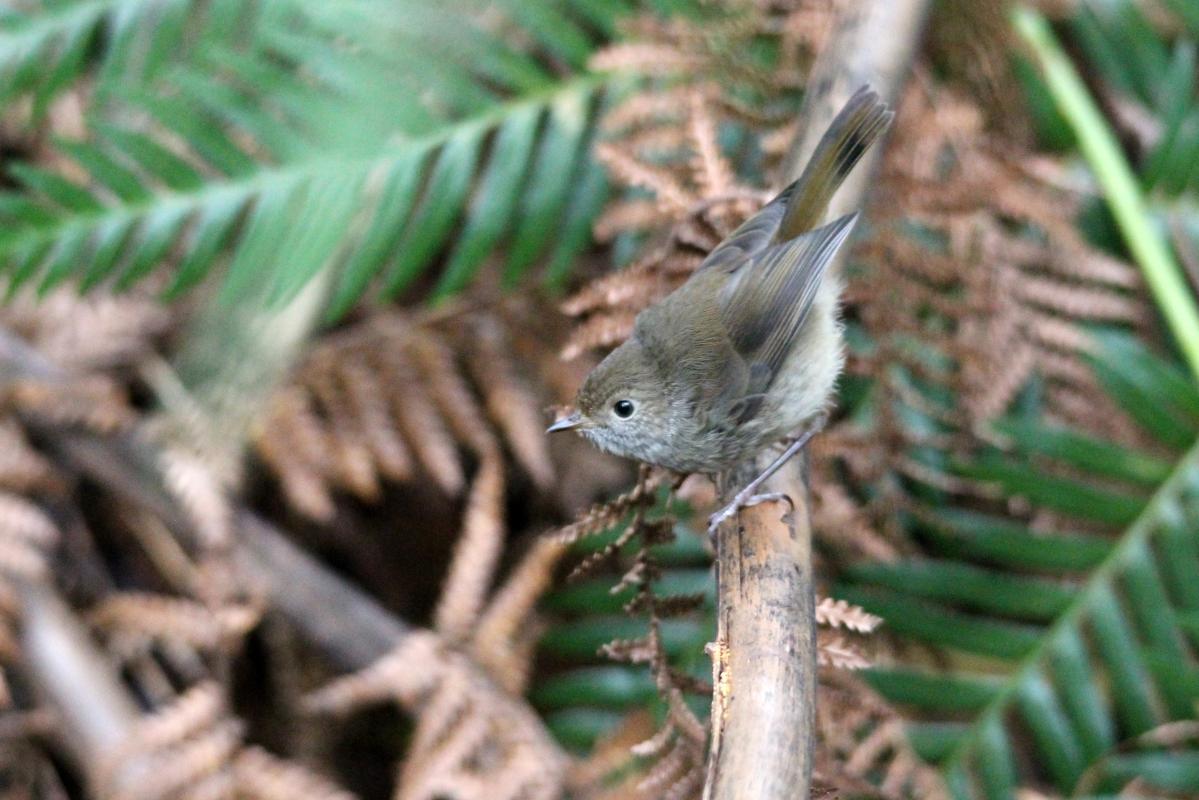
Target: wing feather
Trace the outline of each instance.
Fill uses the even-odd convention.
[[[823,275],[854,226],[859,214],[853,213],[790,241],[774,245],[752,258],[747,266],[741,269],[726,289],[720,312],[734,350],[749,364],[751,380],[750,393],[765,392],[780,369],[809,311]]]

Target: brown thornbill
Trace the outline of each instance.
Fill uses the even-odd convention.
[[[712,527],[744,505],[754,502],[759,485],[805,445],[827,408],[843,363],[842,335],[837,318],[838,284],[826,271],[855,224],[856,212],[822,225],[830,199],[867,149],[884,133],[894,115],[871,89],[860,88],[830,125],[800,177],[714,249],[684,285],[637,316],[632,335],[589,373],[576,397],[576,411],[554,422],[549,431],[576,429],[603,450],[681,472],[717,472],[726,470],[792,435],[800,434],[778,458],[711,521]]]

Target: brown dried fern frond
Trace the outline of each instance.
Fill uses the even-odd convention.
[[[75,377],[65,380],[14,380],[0,388],[0,406],[38,424],[49,426],[82,428],[104,434],[130,429],[138,417],[129,403],[124,387],[107,375],[94,374]]]
[[[182,643],[202,651],[230,650],[261,620],[261,608],[250,604],[231,604],[215,609],[193,600],[135,592],[111,594],[89,611],[89,621],[109,639],[111,649],[128,658],[147,649],[156,641]]]
[[[458,495],[466,486],[464,450],[481,460],[505,451],[538,488],[547,489],[556,478],[545,440],[542,409],[553,400],[542,362],[551,360],[549,346],[541,331],[524,330],[518,321],[524,312],[499,306],[453,313],[441,319],[410,317],[398,311],[379,311],[353,326],[328,336],[299,366],[289,384],[275,396],[253,436],[256,453],[278,480],[292,507],[309,518],[325,522],[333,516],[335,492],[344,491],[368,502],[378,499],[383,482],[406,482],[423,473],[448,495]]]
[[[396,800],[431,800],[444,797],[453,800],[550,800],[560,795],[565,778],[567,760],[526,705],[488,680],[467,656],[449,647],[432,631],[407,634],[394,651],[366,669],[334,682],[310,697],[309,706],[314,711],[343,713],[365,703],[393,700],[415,713],[417,724],[397,782]]]
[[[505,529],[503,514],[503,470],[498,455],[485,456],[481,463],[468,499],[463,522],[439,604],[434,614],[435,628],[448,643],[458,644],[466,640],[474,629],[485,602],[504,543]]]
[[[846,316],[856,324],[873,347],[850,355],[848,372],[874,379],[872,422],[864,428],[860,416],[835,423],[814,444],[812,485],[814,530],[839,557],[892,560],[910,546],[895,513],[913,505],[906,485],[921,482],[964,497],[988,498],[986,488],[940,472],[909,457],[912,447],[929,446],[959,454],[992,440],[988,423],[1002,415],[1034,378],[1043,384],[1046,418],[1133,444],[1145,444],[1132,423],[1103,392],[1086,361],[1092,347],[1085,326],[1102,322],[1142,329],[1151,317],[1136,269],[1086,244],[1070,217],[1085,199],[1040,157],[987,126],[979,105],[971,98],[922,76],[905,94],[885,156],[868,236],[856,246],[845,294]],[[913,411],[940,428],[932,437],[906,424]]]
[[[855,670],[867,668],[873,664],[862,646],[861,637],[871,634],[883,623],[883,619],[843,600],[835,600],[829,596],[818,599],[815,609],[815,618],[818,626],[817,633],[817,658],[819,665],[842,670]]]
[[[9,491],[19,495],[34,492],[54,492],[61,488],[61,481],[56,475],[52,464],[30,445],[22,428],[13,420],[0,418],[0,491]]]
[[[908,742],[901,716],[857,677],[843,670],[821,672],[819,683],[820,697],[816,713],[817,738],[814,783],[840,791],[848,796],[868,796],[891,800],[941,800],[950,797],[940,774],[919,759]]]
[[[416,715],[416,729],[401,768],[395,797],[405,800],[471,800],[556,798],[561,795],[567,761],[521,697],[530,673],[540,627],[533,612],[535,604],[549,584],[567,545],[547,538],[537,540],[495,592],[491,592],[506,534],[504,515],[504,468],[498,446],[487,428],[479,428],[485,448],[470,488],[460,535],[434,617],[436,630],[415,632],[405,636],[392,653],[356,673],[337,680],[307,697],[308,710],[323,713],[344,713],[363,704],[393,700]]]
[[[97,795],[108,800],[167,800],[171,798],[193,799],[234,796],[235,784],[232,762],[241,745],[242,725],[227,715],[222,689],[216,683],[202,683],[182,694],[175,701],[140,720],[132,732],[120,745],[106,753],[100,763],[94,766],[91,782]]]
[[[98,763],[91,766],[89,779],[95,795],[106,800],[215,800],[219,798],[246,798],[250,800],[283,800],[300,797],[322,800],[355,800],[353,795],[305,767],[280,758],[256,746],[242,747],[243,724],[230,716],[222,689],[214,682],[203,682],[175,697],[172,701],[138,720],[122,742],[102,755]]]
[[[815,609],[815,617],[818,624],[833,628],[840,628],[859,633],[871,633],[883,622],[882,618],[867,612],[860,607],[843,600],[838,600],[828,597],[823,597],[817,603]]]
[[[1057,371],[1050,377],[1082,391],[1098,388],[1082,360],[1089,340],[1080,326],[1097,321],[1144,327],[1150,318],[1136,269],[1086,245],[1069,217],[1083,198],[1038,176],[1039,171],[1024,152],[985,130],[977,105],[950,89],[926,84],[909,90],[900,109],[898,125],[885,162],[882,193],[895,201],[877,204],[882,223],[864,254],[871,268],[854,292],[858,311],[873,337],[884,340],[898,333],[897,324],[910,327],[917,314],[894,315],[896,304],[934,311],[945,324],[908,331],[928,340],[959,363],[951,385],[961,396],[962,427],[970,431],[1001,413],[1034,374],[1045,374],[1055,362],[1074,362],[1081,368],[1067,375]],[[943,265],[928,259],[928,246],[914,247],[888,218],[924,228],[929,238],[944,242]],[[934,286],[936,296],[957,296],[953,305],[931,306],[924,286]],[[1085,428],[1115,417],[1097,406],[1091,420],[1072,420]]]
[[[471,650],[474,659],[500,686],[513,695],[520,695],[527,685],[534,658],[533,650],[542,628],[529,617],[537,602],[551,585],[555,569],[568,548],[564,544],[544,538],[538,540],[516,565],[479,618],[471,636]]]
[[[674,291],[700,263],[703,255],[729,233],[766,199],[765,195],[739,183],[717,140],[717,114],[710,93],[695,87],[685,94],[683,103],[631,132],[611,132],[609,140],[597,149],[597,157],[607,165],[616,179],[628,186],[648,189],[655,195],[653,208],[637,196],[612,203],[596,223],[597,238],[612,238],[618,234],[653,234],[669,226],[662,243],[648,248],[647,254],[626,268],[584,287],[563,304],[564,312],[581,319],[561,355],[569,361],[590,350],[618,345],[631,331],[636,313]],[[675,159],[662,159],[640,152],[638,136],[647,129],[686,130],[686,146]],[[637,103],[637,95],[627,102]]]
[[[0,308],[0,324],[22,337],[55,363],[73,373],[91,373],[135,367],[154,354],[172,323],[172,313],[149,289],[117,294],[94,291],[82,297],[75,286],[60,287],[40,298],[34,286],[22,289]]]
[[[356,800],[356,796],[302,765],[282,759],[257,746],[247,746],[239,753],[233,763],[234,781],[237,787],[238,797],[247,800],[334,800]]]

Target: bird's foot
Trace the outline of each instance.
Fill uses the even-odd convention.
[[[731,502],[721,509],[710,516],[708,528],[709,537],[714,539],[717,530],[721,524],[743,509],[765,502],[784,500],[793,507],[793,502],[787,494],[779,492],[758,493],[754,494],[750,492],[750,486],[735,496]]]

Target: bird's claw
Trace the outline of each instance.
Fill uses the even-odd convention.
[[[756,494],[739,494],[727,505],[709,517],[708,533],[710,538],[714,540],[716,532],[720,525],[742,509],[751,507],[764,502],[784,500],[793,507],[793,502],[787,494],[780,492],[769,492]]]

